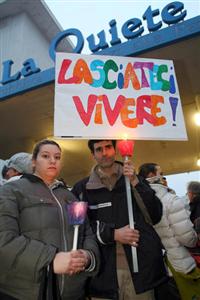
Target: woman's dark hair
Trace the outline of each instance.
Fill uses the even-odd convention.
[[[34,146],[33,150],[32,159],[36,159],[40,150],[43,145],[54,145],[58,147],[61,152],[61,148],[58,143],[57,143],[53,140],[52,140],[45,139],[40,141]]]
[[[146,163],[144,164],[139,167],[139,171],[138,175],[146,179],[146,177],[147,179],[150,172],[151,174],[151,172],[156,174],[156,167],[159,166],[155,163]]]
[[[99,142],[106,141],[111,141],[114,148],[115,150],[116,144],[116,140],[88,140],[88,147],[93,154],[94,152],[94,144]]]
[[[187,190],[188,192],[192,192],[193,194],[197,196],[198,195],[200,195],[200,182],[198,181],[190,181],[187,186]]]

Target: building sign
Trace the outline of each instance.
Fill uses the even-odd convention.
[[[167,140],[186,140],[187,138],[183,116],[180,97],[177,84],[173,62],[166,60],[147,59],[127,57],[87,55],[58,53],[56,57],[55,100],[54,131],[54,135],[58,137],[93,138],[101,138],[116,139],[125,137],[132,139]]]
[[[164,6],[162,10],[154,9],[150,6],[145,10],[141,18],[132,18],[124,22],[120,29],[115,19],[111,20],[109,24],[108,32],[101,30],[97,35],[91,34],[87,37],[84,37],[80,30],[75,28],[71,28],[58,33],[51,41],[49,49],[49,54],[53,61],[55,61],[56,50],[58,45],[64,38],[74,36],[76,41],[73,53],[81,53],[86,40],[92,53],[107,55],[111,55],[116,54],[120,56],[136,56],[146,51],[150,50],[182,40],[191,37],[200,33],[200,16],[191,19],[183,22],[187,14],[187,10],[184,9],[184,4],[178,1],[174,1]],[[16,71],[14,58],[9,58],[2,62],[1,68],[0,87],[0,101],[9,97],[49,83],[54,81],[54,67],[41,71],[41,67],[34,58],[29,57],[23,61],[18,70]],[[121,46],[121,40],[119,37],[120,30],[126,41]],[[163,24],[170,25],[162,29]],[[150,34],[143,35],[146,30]]]
[[[165,6],[160,14],[159,9],[152,10],[151,6],[148,7],[144,13],[142,18],[146,21],[148,31],[152,32],[156,31],[162,27],[163,23],[170,25],[177,23],[183,20],[187,14],[186,10],[183,10],[184,4],[181,2],[176,1],[169,4]],[[0,83],[4,85],[20,79],[37,73],[41,71],[37,64],[32,57],[24,61],[23,64],[22,69],[17,72],[14,75],[12,71],[12,66],[15,62],[11,59],[4,61],[2,65],[2,78],[0,79]],[[118,44],[122,42],[118,36],[118,31],[116,19],[109,22],[110,29],[109,27],[110,39],[109,43],[106,41],[106,35],[104,30],[103,30],[97,34],[99,41],[95,43],[95,36],[92,34],[89,36],[87,38],[89,49],[94,53],[98,51],[109,47],[110,42],[111,47]],[[56,35],[54,39],[51,42],[49,49],[49,55],[54,61],[55,59],[56,48],[63,38],[73,36],[77,37],[77,44],[72,52],[77,53],[81,53],[84,45],[84,38],[80,30],[72,28],[74,29],[68,29]],[[144,26],[142,25],[142,21],[138,18],[133,18],[126,21],[123,25],[121,29],[122,35],[128,40],[133,39],[141,35],[144,31]],[[154,17],[158,16],[160,15],[161,20],[155,23]]]
[[[23,62],[23,65],[21,69],[14,74],[13,75],[12,69],[12,65],[15,63],[11,60],[7,60],[3,62],[2,75],[2,79],[0,82],[1,83],[4,85],[20,79],[22,77],[27,77],[41,71],[40,68],[37,67],[35,62],[31,57]]]
[[[184,3],[177,1],[167,4],[162,10],[160,15],[159,9],[152,9],[150,5],[143,14],[142,18],[146,23],[147,29],[150,33],[158,30],[162,27],[163,23],[168,25],[172,25],[179,22],[183,20],[187,14],[187,12],[184,8]],[[106,35],[104,29],[97,34],[97,38],[92,34],[86,38],[88,43],[89,49],[94,53],[98,51],[109,47],[109,43],[112,47],[113,46],[121,43],[118,33],[117,23],[115,19],[114,19],[109,22],[109,27],[110,25],[108,36],[111,36],[109,41],[106,40]],[[74,49],[73,53],[81,53],[84,46],[84,38],[80,30],[72,28],[74,29],[68,29],[62,32],[55,36],[50,45],[49,52],[51,59],[55,60],[56,47],[62,39],[67,37],[74,36],[76,37],[77,43]],[[130,40],[142,35],[144,31],[144,26],[140,18],[131,18],[125,22],[122,26],[121,30],[122,34],[125,39]],[[159,15],[160,19],[157,23],[155,20],[155,16],[157,19]]]

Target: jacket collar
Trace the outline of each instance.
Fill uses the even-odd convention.
[[[46,185],[44,181],[39,177],[33,174],[25,174],[21,177],[24,178],[25,178],[34,183],[40,182],[41,183],[45,185]],[[56,180],[49,186],[47,186],[51,189],[54,189],[58,187],[58,186],[62,186],[65,187],[65,185],[62,181]]]
[[[98,170],[99,165],[97,165],[92,169],[91,174],[88,181],[86,185],[86,189],[95,189],[106,188],[105,183],[104,185],[101,181],[102,176]],[[117,174],[118,178],[119,179],[122,175],[122,163],[118,161],[115,161],[114,165],[115,167],[113,171]]]

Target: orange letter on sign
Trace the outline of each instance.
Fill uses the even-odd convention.
[[[79,59],[76,63],[76,64],[74,68],[73,75],[78,78],[76,82],[77,84],[81,83],[84,79],[85,83],[92,84],[93,80],[89,69],[86,62],[82,59]]]
[[[129,114],[132,114],[136,112],[134,111],[133,107],[131,111],[130,106],[134,107],[135,105],[135,99],[133,98],[126,98],[125,104],[121,110],[121,119],[123,124],[127,127],[132,128],[136,128],[138,124],[138,119],[136,118],[129,118]]]
[[[151,110],[152,116],[154,116],[155,121],[154,122],[154,126],[158,126],[162,125],[166,123],[166,118],[164,116],[158,117],[157,118],[157,113],[161,112],[161,109],[158,107],[157,106],[158,103],[164,103],[164,98],[162,96],[156,95],[152,95],[151,98],[152,106]]]
[[[133,65],[130,63],[128,63],[128,64],[125,71],[124,78],[124,88],[127,88],[129,85],[129,81],[133,82],[132,83],[133,88],[137,90],[141,89],[139,81],[135,72]]]

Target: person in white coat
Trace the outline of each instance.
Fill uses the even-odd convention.
[[[160,222],[154,226],[155,229],[161,239],[163,245],[166,251],[167,258],[174,269],[178,272],[186,274],[193,270],[196,266],[196,264],[186,247],[195,247],[197,240],[197,236],[189,217],[188,213],[185,207],[183,200],[176,195],[174,191],[169,188],[165,185],[163,185],[161,168],[157,164],[151,163],[147,163],[140,166],[139,171],[139,175],[146,179],[150,184],[151,188],[155,191],[157,196],[161,201],[163,205],[163,215]]]
[[[161,240],[166,252],[166,261],[175,280],[182,300],[196,299],[200,299],[200,271],[197,267],[194,259],[187,248],[191,248],[195,246],[197,242],[197,235],[193,227],[193,225],[190,219],[189,212],[186,210],[184,201],[174,193],[176,192],[170,189],[163,180],[162,171],[159,165],[152,163],[146,163],[139,167],[139,175],[148,181],[152,189],[156,192],[156,196],[160,199],[163,205],[163,214],[160,222],[153,227],[155,229]]]

